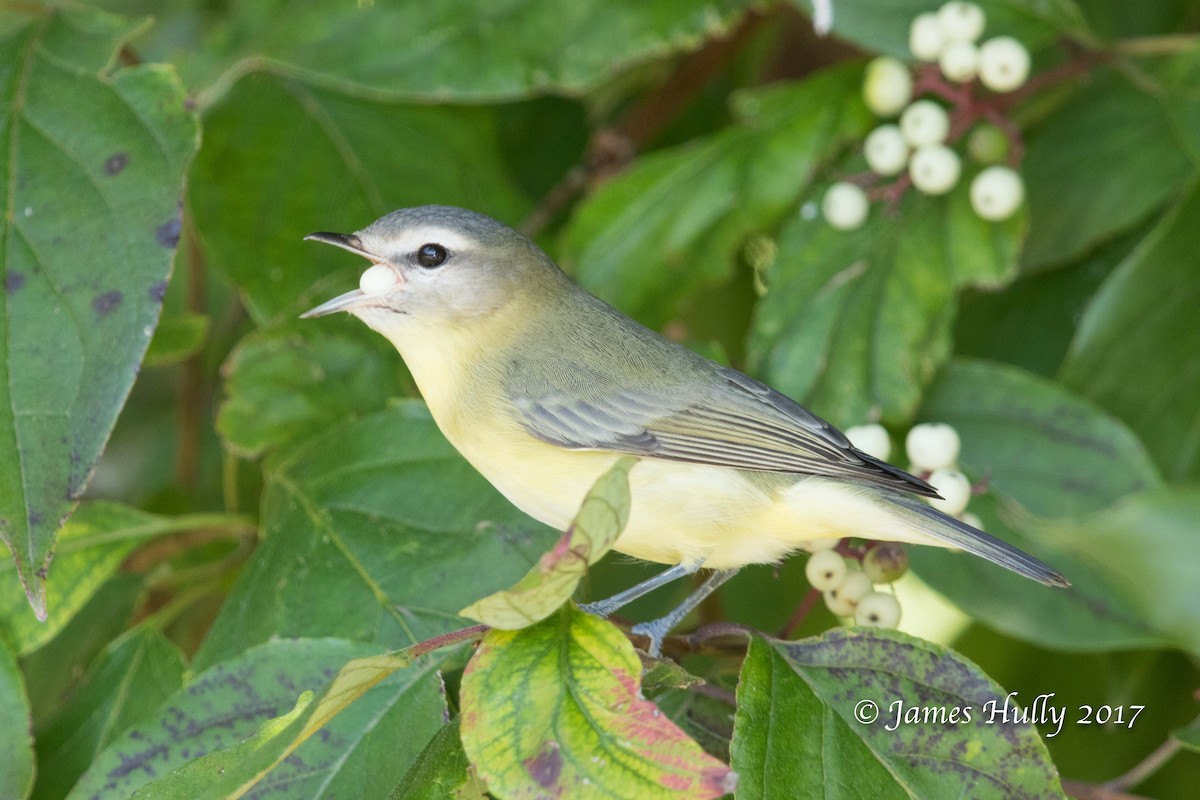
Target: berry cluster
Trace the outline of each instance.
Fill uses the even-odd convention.
[[[857,625],[894,628],[898,623],[901,613],[900,604],[893,594],[875,590],[875,585],[892,583],[907,571],[907,553],[900,545],[892,543],[877,543],[868,548],[862,556],[860,563],[850,564],[836,548],[838,543],[833,540],[809,543],[810,549],[816,549],[806,562],[806,576],[811,586],[823,593],[824,601],[831,612],[840,617],[851,617]]]
[[[957,185],[964,170],[959,156],[950,146],[974,127],[965,149],[973,158],[988,165],[971,180],[969,195],[973,209],[984,220],[1001,221],[1013,216],[1024,200],[1024,184],[1012,167],[993,163],[1006,157],[1008,140],[1016,137],[1013,128],[995,106],[979,102],[972,94],[975,82],[996,95],[1012,92],[1025,84],[1031,68],[1028,50],[1012,37],[1000,36],[978,43],[985,26],[985,14],[976,4],[952,0],[935,12],[918,15],[910,26],[909,46],[914,58],[930,64],[918,68],[916,81],[910,68],[896,58],[881,56],[867,64],[862,97],[870,110],[881,118],[899,117],[874,129],[864,140],[863,153],[871,173],[858,179],[836,182],[825,192],[821,212],[832,227],[843,230],[858,229],[867,219],[870,197],[860,184],[900,176],[894,184],[875,193],[893,201],[910,185],[926,195],[943,195]],[[923,93],[931,93],[951,105],[951,112],[933,98],[912,99]],[[999,123],[1003,130],[983,120]]]
[[[893,594],[876,591],[876,585],[893,583],[908,571],[908,555],[902,544],[888,542],[869,542],[864,546],[853,546],[839,539],[809,542],[806,547],[812,552],[806,564],[806,577],[813,588],[822,592],[827,608],[837,616],[853,618],[856,625],[894,628],[900,619],[900,604]],[[913,427],[906,436],[905,446],[911,471],[927,480],[943,498],[929,500],[934,507],[977,528],[981,528],[980,518],[965,510],[975,488],[957,467],[961,441],[954,427],[941,423],[923,423]],[[856,448],[876,458],[887,460],[891,453],[891,439],[885,428],[875,423],[849,427],[846,436]]]

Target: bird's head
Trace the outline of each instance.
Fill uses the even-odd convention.
[[[448,206],[424,206],[394,211],[354,234],[319,232],[305,238],[336,246],[363,256],[373,264],[362,275],[359,288],[334,298],[301,315],[306,319],[345,310],[391,338],[412,327],[460,327],[507,307],[517,295],[562,279],[562,274],[539,248],[519,233],[485,215]]]

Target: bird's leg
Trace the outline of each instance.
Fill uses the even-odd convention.
[[[691,565],[680,564],[672,567],[652,577],[625,590],[605,599],[582,605],[581,610],[604,619],[620,608],[661,586],[693,573],[699,568],[699,564]]]
[[[678,606],[666,615],[653,621],[636,624],[630,631],[635,634],[647,636],[650,640],[647,652],[654,657],[661,655],[662,642],[666,635],[710,594],[736,574],[738,569],[715,571],[690,595]]]

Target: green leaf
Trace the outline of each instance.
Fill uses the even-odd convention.
[[[455,719],[437,733],[418,757],[400,783],[395,788],[387,800],[485,800],[486,790],[472,772],[461,742],[459,720]]]
[[[1064,564],[1068,558],[1087,569],[1088,584],[1081,582],[1080,591],[1090,591],[1095,596],[1107,597],[1110,604],[1132,609],[1132,616],[1157,637],[1195,655],[1200,654],[1200,587],[1195,580],[1193,566],[1200,557],[1200,540],[1196,535],[1196,520],[1200,518],[1200,490],[1193,488],[1154,491],[1134,496],[1093,515],[1070,520],[1026,520],[1027,534],[1045,543],[1047,553],[1061,553]]]
[[[1,246],[5,302],[0,305],[0,534],[13,552],[28,598],[40,618],[47,614],[44,582],[58,528],[75,507],[133,382],[158,318],[180,228],[179,200],[184,170],[197,145],[196,120],[185,107],[185,91],[170,68],[158,65],[111,69],[115,51],[137,28],[126,20],[79,6],[68,9],[30,6],[28,16],[5,10],[0,31],[0,125],[6,185]]]
[[[14,656],[0,641],[0,720],[5,721],[0,727],[0,784],[0,797],[18,799],[28,797],[33,785],[34,771],[34,744],[30,729],[31,712],[20,673]]]
[[[403,394],[405,371],[401,359],[389,342],[362,324],[334,325],[295,321],[254,332],[240,341],[223,367],[225,395],[218,412],[217,427],[228,447],[243,458],[256,458],[271,448],[313,435],[349,416],[381,410],[389,398]]]
[[[1192,724],[1178,729],[1172,732],[1172,736],[1177,740],[1186,748],[1196,752],[1200,752],[1200,722],[1193,722]]]
[[[40,728],[51,718],[76,684],[85,676],[90,665],[110,643],[125,631],[143,592],[142,576],[125,573],[119,573],[100,587],[90,599],[53,638],[21,660],[22,669],[25,676],[27,695],[35,712],[35,727]]]
[[[760,4],[754,0],[666,0],[629,4],[564,4],[548,0],[528,0],[485,6],[466,0],[424,4],[309,2],[278,0],[273,3],[237,4],[226,24],[236,44],[228,58],[265,56],[325,84],[360,93],[444,101],[494,101],[550,92],[582,94],[627,66],[698,48],[707,38],[727,33],[747,9]]]
[[[252,736],[233,746],[216,750],[186,763],[160,778],[142,786],[131,795],[131,800],[229,800],[243,796],[261,769],[265,770],[304,721],[312,705],[313,691],[306,691],[301,694],[292,710],[288,713],[265,721]]]
[[[461,615],[499,629],[517,630],[539,622],[549,616],[571,598],[590,565],[594,564],[610,550],[627,523],[630,504],[629,472],[638,460],[627,455],[621,458],[597,480],[585,497],[573,521],[551,550],[542,555],[537,564],[514,586],[478,600],[461,611]]]
[[[20,584],[14,564],[0,557],[0,635],[21,655],[31,652],[55,636],[117,570],[126,557],[140,544],[152,538],[170,533],[212,526],[243,525],[239,518],[221,514],[204,514],[169,517],[152,514],[112,502],[94,501],[86,504],[65,524],[58,537],[55,562],[49,576],[47,595],[49,614],[43,622],[37,622],[21,600]]]
[[[963,446],[958,463],[973,476],[986,477],[990,489],[1014,499],[1033,512],[1045,516],[1070,516],[1100,510],[1123,496],[1159,486],[1162,480],[1140,441],[1121,423],[1065,388],[1011,366],[962,358],[951,362],[928,391],[918,419],[949,423],[957,429]]]
[[[856,64],[831,69],[801,83],[743,93],[734,104],[736,124],[707,138],[644,156],[585,200],[569,223],[562,240],[563,263],[587,288],[646,324],[659,325],[668,320],[683,298],[696,289],[721,282],[730,274],[743,241],[749,234],[774,227],[809,184],[817,170],[849,142],[867,133],[872,122],[858,95],[863,70]]]
[[[330,428],[321,435],[281,448],[268,459],[262,513],[263,541],[243,571],[195,660],[204,667],[273,637],[331,635],[398,648],[461,626],[458,610],[471,601],[514,582],[553,540],[554,534],[517,511],[453,449],[436,427],[422,403],[404,400],[389,410]]]
[[[155,627],[143,623],[111,643],[70,698],[37,736],[38,771],[37,794],[39,800],[64,797],[94,759],[108,744],[132,725],[145,719],[168,697],[182,686],[186,664],[182,653]]]
[[[732,791],[736,777],[727,766],[706,754],[639,692],[641,665],[633,648],[623,634],[610,623],[567,606],[557,615],[521,631],[491,631],[483,640],[464,673],[461,694],[463,746],[473,765],[492,793],[506,798],[569,797],[581,800],[616,797],[661,798],[715,798]]]
[[[1200,272],[1195,267],[1195,255],[1200,248],[1200,185],[1194,185],[1189,193],[1109,277],[1086,310],[1062,370],[1062,381],[1127,422],[1142,438],[1167,477],[1172,480],[1200,479],[1200,370],[1196,367],[1200,344],[1200,330],[1190,314],[1200,301]]]
[[[424,743],[441,727],[445,706],[433,662],[423,661],[404,669],[395,657],[371,655],[372,647],[331,639],[278,640],[253,648],[231,660],[208,669],[161,706],[157,717],[137,724],[102,753],[69,796],[73,800],[126,796],[213,751],[225,751],[208,762],[191,764],[146,792],[163,792],[159,796],[197,798],[192,782],[205,787],[203,796],[226,797],[275,763],[301,740],[289,759],[279,763],[254,785],[258,793],[286,792],[286,797],[381,797],[396,784]],[[307,704],[296,713],[297,697],[325,689],[326,693],[319,702]],[[358,699],[357,691],[383,676],[361,699],[347,708],[339,699]],[[386,659],[387,669],[367,669],[368,681],[358,669],[364,662],[377,665]],[[284,716],[291,709],[296,716],[264,726],[263,721]],[[238,749],[238,744],[258,733],[252,745]]]
[[[154,367],[172,365],[186,360],[199,351],[208,336],[210,320],[207,315],[196,313],[185,313],[165,317],[159,325],[146,351],[145,365]]]
[[[979,668],[952,650],[896,632],[873,629],[842,629],[793,643],[753,636],[738,686],[738,704],[731,759],[740,776],[738,799],[777,797],[797,798],[858,797],[937,799],[944,798],[1063,798],[1059,778],[1036,728],[1026,722],[1002,722],[991,710],[1006,708],[1006,693]],[[930,721],[904,721],[911,709],[922,715],[930,708]],[[1018,697],[1017,702],[1027,708],[1032,698]],[[947,721],[954,708],[959,710],[953,722]]]
[[[250,312],[259,325],[279,315],[293,316],[353,285],[368,263],[330,247],[301,240],[313,230],[357,230],[398,207],[437,203],[470,207],[515,223],[529,207],[503,166],[493,114],[485,109],[403,104],[355,97],[295,79],[260,72],[243,78],[223,101],[207,113],[204,145],[189,178],[189,200],[209,261],[232,277],[244,293]]]
[[[1020,170],[1026,182],[1031,225],[1021,264],[1027,270],[1044,269],[1067,261],[1135,226],[1178,193],[1197,171],[1160,102],[1113,72],[1097,71],[1089,87],[1080,91],[1029,135],[1029,150]],[[1099,165],[1120,163],[1121,170],[1102,169]]]
[[[868,50],[884,53],[906,60],[913,60],[908,44],[910,22],[919,14],[936,10],[943,4],[942,0],[857,0],[851,3],[841,3],[833,2],[833,31],[838,37],[852,42]],[[978,0],[977,5],[984,9],[986,16],[986,39],[1000,34],[1016,37],[1031,49],[1036,49],[1064,35],[1081,35],[1087,31],[1083,16],[1072,0]],[[813,0],[789,0],[810,14]]]
[[[910,192],[894,215],[877,208],[863,228],[853,232],[835,231],[816,211],[819,193],[782,230],[776,260],[766,273],[767,293],[757,308],[748,346],[752,364],[774,387],[806,403],[838,425],[846,426],[877,418],[894,425],[906,424],[916,409],[923,390],[950,353],[950,330],[956,311],[955,289],[967,286],[999,287],[1015,277],[1017,256],[1026,221],[1020,213],[1002,224],[987,223],[972,213],[966,179],[948,195],[933,199]]]
[[[930,389],[920,413],[920,420],[948,422],[958,430],[963,444],[959,462],[973,478],[986,479],[990,493],[971,500],[970,510],[983,518],[985,530],[1045,560],[1075,584],[1067,590],[1041,586],[969,555],[922,547],[911,549],[912,567],[926,582],[977,618],[1013,637],[1056,649],[1098,650],[1164,645],[1167,640],[1144,624],[1138,609],[1126,602],[1077,554],[1054,547],[1028,526],[1028,515],[1010,509],[1013,500],[1038,515],[1067,518],[1105,510],[1120,498],[1160,486],[1161,481],[1143,446],[1124,425],[1062,387],[1010,366],[960,359],[949,366]]]

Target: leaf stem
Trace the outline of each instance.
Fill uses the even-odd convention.
[[[821,596],[821,592],[811,586],[794,612],[779,632],[779,638],[791,639],[796,631],[812,610]]]

